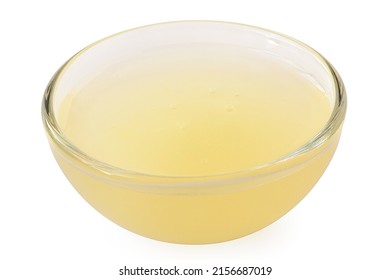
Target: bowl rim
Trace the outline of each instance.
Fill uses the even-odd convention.
[[[320,146],[335,134],[341,126],[345,118],[347,103],[347,97],[343,81],[333,65],[318,52],[309,46],[296,39],[278,32],[257,26],[226,21],[206,20],[182,20],[178,21],[170,21],[140,26],[119,32],[99,40],[82,49],[65,62],[55,73],[49,82],[44,93],[41,110],[42,118],[46,132],[54,142],[68,154],[78,159],[85,164],[102,174],[118,178],[129,178],[160,179],[164,181],[201,180],[211,180],[224,181],[228,178],[244,176],[249,173],[253,175],[253,172],[266,173],[269,168],[288,161],[298,156],[309,152]],[[55,118],[52,101],[57,81],[59,81],[61,75],[72,62],[85,52],[98,44],[121,34],[145,28],[156,26],[171,24],[182,24],[185,23],[216,23],[240,26],[261,31],[273,35],[279,36],[303,48],[318,59],[329,73],[333,84],[333,89],[335,93],[335,99],[332,112],[328,120],[320,131],[310,140],[303,145],[291,152],[271,161],[250,167],[228,172],[203,175],[195,175],[188,176],[182,175],[161,175],[144,173],[131,170],[127,170],[98,160],[85,153],[67,139],[59,127]]]

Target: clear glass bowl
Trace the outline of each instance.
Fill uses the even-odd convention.
[[[120,33],[99,41],[87,47],[68,60],[57,72],[51,80],[44,95],[42,109],[43,121],[52,151],[59,165],[68,179],[83,198],[102,214],[119,225],[135,233],[151,238],[174,243],[199,244],[220,242],[237,238],[254,232],[272,223],[293,208],[313,187],[325,170],[333,155],[339,140],[346,110],[346,99],[345,90],[341,79],[330,63],[318,53],[299,41],[274,32],[256,27],[232,23],[208,21],[184,21],[157,24],[138,28]],[[94,79],[100,71],[114,67],[130,56],[141,54],[145,49],[160,48],[183,43],[195,44],[199,42],[226,45],[266,52],[279,57],[314,79],[324,90],[333,107],[331,116],[321,131],[306,144],[286,155],[263,164],[242,170],[222,174],[199,176],[161,176],[136,172],[132,170],[125,170],[97,160],[69,141],[56,119],[60,104],[72,89]]]

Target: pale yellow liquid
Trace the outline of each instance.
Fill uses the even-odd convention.
[[[279,159],[305,144],[323,128],[331,113],[331,104],[323,90],[292,65],[254,51],[216,46],[193,45],[189,46],[173,46],[157,50],[147,50],[115,67],[104,69],[92,80],[69,93],[60,104],[57,121],[68,140],[90,157],[123,169],[145,174],[168,176],[199,176],[225,174],[251,168]],[[332,156],[338,141],[339,131],[333,138],[318,148],[293,160],[277,165],[275,170],[284,170],[239,181],[235,176],[225,184],[209,185],[203,182],[200,187],[186,185],[194,179],[183,179],[183,186],[176,182],[170,189],[160,185],[160,181],[167,182],[165,178],[153,177],[146,186],[136,176],[120,181],[111,180],[110,175],[92,171],[76,158],[70,157],[54,144],[53,151],[64,172],[83,197],[105,216],[127,229],[155,239],[180,243],[212,243],[236,238],[253,232],[275,221],[298,203],[309,191],[324,171]]]
[[[216,47],[197,46],[185,47],[176,46],[170,49],[146,52],[116,69],[108,69],[94,80],[66,97],[62,103],[58,117],[59,124],[69,141],[93,158],[120,168],[146,174],[170,176],[198,176],[232,172],[260,165],[277,159],[293,151],[306,143],[318,133],[327,121],[331,112],[330,102],[323,91],[296,69],[274,58],[233,48],[222,51]]]

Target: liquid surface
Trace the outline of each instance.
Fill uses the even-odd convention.
[[[67,139],[85,153],[98,160],[124,169],[148,174],[170,176],[198,176],[232,172],[266,163],[277,159],[304,145],[323,128],[331,113],[330,102],[322,90],[291,65],[279,62],[276,58],[260,55],[254,51],[225,47],[222,52],[220,46],[176,46],[163,49],[146,51],[126,61],[118,62],[115,67],[104,69],[92,80],[67,95],[61,103],[56,120]]]

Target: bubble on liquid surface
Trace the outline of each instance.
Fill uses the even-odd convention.
[[[180,123],[179,122],[178,127],[180,130],[184,130],[188,127],[187,126],[185,123]]]
[[[208,89],[208,93],[212,95],[216,93],[217,91],[217,89],[213,87],[212,87]]]
[[[225,110],[228,112],[231,112],[236,108],[232,105],[230,104],[225,106]]]

